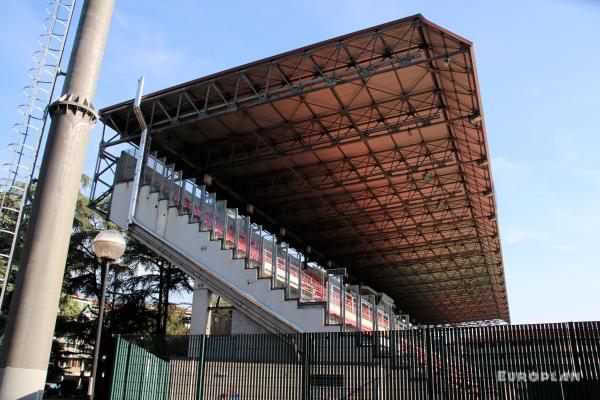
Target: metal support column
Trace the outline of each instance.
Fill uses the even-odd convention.
[[[90,131],[97,118],[92,104],[114,5],[114,0],[87,0],[83,7],[66,78],[61,97],[51,105],[49,111],[52,118],[28,231],[23,250],[23,256],[0,355],[0,399],[36,399],[40,397],[44,387],[72,226],[73,218]]]
[[[128,224],[132,224],[135,214],[135,212],[141,179],[144,171],[144,166],[147,155],[147,149],[146,145],[147,143],[148,131],[140,106],[144,83],[144,78],[143,76],[138,79],[138,86],[133,109],[141,129],[141,134],[139,148],[138,147],[139,152],[136,163],[134,175],[134,180],[128,214]]]

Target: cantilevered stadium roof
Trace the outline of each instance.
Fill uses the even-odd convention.
[[[211,176],[219,193],[244,210],[246,204],[254,205],[262,222],[273,230],[284,226],[293,245],[310,245],[320,256],[346,268],[355,279],[393,297],[400,308],[424,323],[451,323],[480,320],[509,319],[492,179],[472,43],[416,15],[258,61],[144,96],[141,106],[152,136],[152,149],[176,164],[190,177]],[[139,131],[132,109],[132,100],[103,109],[100,118],[124,139],[137,143]]]

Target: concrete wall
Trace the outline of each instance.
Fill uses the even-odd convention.
[[[258,334],[269,333],[268,330],[245,315],[237,310],[234,309],[232,315],[231,330],[231,334]]]

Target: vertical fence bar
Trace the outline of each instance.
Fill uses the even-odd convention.
[[[268,335],[214,336],[177,336],[138,338],[116,336],[110,391],[111,400],[145,399],[264,399],[268,398],[305,399],[327,398],[344,399],[509,399],[598,398],[598,380],[599,335],[597,323],[572,323],[458,328],[442,328],[424,327],[412,330]],[[497,380],[499,370],[514,373],[538,372],[539,381],[501,382]],[[581,382],[552,382],[541,377],[553,372],[559,377],[576,372],[584,373]]]
[[[309,380],[310,356],[308,342],[308,333],[304,332],[306,333],[301,333],[302,337],[302,367],[301,371],[302,381],[302,400],[310,400],[309,387]]]
[[[197,376],[195,400],[203,400],[204,398],[205,371],[206,349],[206,335],[200,335],[199,337],[198,361]]]
[[[597,368],[600,360],[595,360],[593,356],[596,343],[593,338],[592,326],[592,322],[580,322],[579,324],[583,333],[585,354],[585,361],[587,365],[588,375],[586,382],[586,386],[588,387],[588,391],[593,397],[598,398],[597,386],[598,380]]]
[[[582,353],[580,332],[576,323],[570,321],[569,326],[571,342],[571,348],[573,356],[574,364],[574,371],[581,373],[585,380],[589,379],[589,375],[582,358]],[[581,398],[590,398],[586,396],[588,395],[585,385],[578,386],[578,391]]]
[[[594,322],[590,322],[590,328],[592,336],[593,350],[593,358],[598,360],[600,356],[600,336],[599,325],[597,321],[592,321]],[[593,383],[595,392],[594,392],[597,397],[600,397],[600,363],[594,363],[595,371],[595,380]]]
[[[588,339],[591,346],[590,351],[591,353],[592,367],[594,371],[593,379],[591,383],[593,390],[593,395],[598,398],[600,398],[600,362],[598,362],[600,355],[600,337],[598,333],[598,323],[595,321],[586,323],[588,327],[589,336]]]
[[[485,377],[486,387],[486,395],[488,398],[492,392],[493,394],[493,381],[490,375],[490,364],[489,360],[491,357],[491,346],[489,334],[488,327],[482,326],[484,327],[477,327],[478,334],[480,335],[480,343],[482,354],[482,358],[483,362],[482,365],[483,373]]]
[[[540,343],[539,347],[542,354],[541,355],[542,365],[540,369],[541,378],[545,383],[545,389],[547,396],[547,398],[552,399],[554,396],[555,391],[555,387],[554,383],[550,379],[550,374],[553,370],[554,366],[551,358],[551,354],[549,350],[549,346],[550,344],[548,338],[547,324],[539,324],[538,335],[540,339]],[[549,377],[546,379],[545,377]]]
[[[432,351],[431,340],[431,329],[428,325],[425,329],[426,354],[427,382],[427,399],[433,399],[433,367],[431,355]]]
[[[115,355],[114,358],[112,368],[113,369],[110,386],[110,398],[117,400],[117,393],[118,385],[120,380],[124,379],[122,372],[122,368],[126,367],[126,365],[123,365],[123,359],[122,352],[123,354],[121,335],[116,335]]]

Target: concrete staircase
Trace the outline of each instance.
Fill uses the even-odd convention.
[[[343,277],[331,273],[311,263],[305,263],[303,255],[281,242],[273,235],[252,223],[248,217],[238,215],[237,210],[227,208],[226,201],[220,201],[203,186],[198,186],[191,180],[185,179],[173,168],[152,157],[145,168],[137,196],[133,219],[128,218],[134,188],[133,175],[136,159],[134,155],[123,152],[119,161],[110,206],[110,219],[133,236],[211,290],[227,299],[235,309],[268,332],[318,332],[358,330],[364,331],[402,329],[406,323],[395,316],[389,303],[377,302],[376,295],[361,293],[361,288],[344,284]]]
[[[169,207],[169,199],[159,199],[159,193],[150,191],[150,186],[142,186],[138,196],[134,224],[128,228],[133,237],[141,241],[179,267],[195,279],[202,281],[213,291],[221,294],[234,304],[232,305],[253,320],[262,323],[267,330],[278,332],[306,332],[339,331],[340,325],[326,325],[324,304],[300,303],[299,299],[286,299],[285,288],[272,288],[272,277],[260,277],[258,268],[246,268],[246,259],[234,258],[234,249],[223,249],[223,239],[217,238],[213,240],[214,236],[211,231],[201,231],[199,222],[191,223],[189,215],[180,213],[178,207]],[[127,214],[132,188],[132,181],[115,185],[111,204],[110,219],[123,228],[127,227]]]

